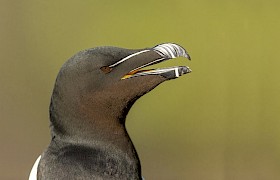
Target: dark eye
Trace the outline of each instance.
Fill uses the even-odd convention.
[[[106,74],[112,71],[112,70],[113,69],[108,66],[104,66],[100,68],[105,74]]]

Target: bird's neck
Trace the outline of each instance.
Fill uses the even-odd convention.
[[[59,140],[75,144],[82,144],[94,148],[101,146],[109,147],[117,150],[121,152],[125,152],[129,156],[136,161],[139,161],[139,159],[133,144],[126,130],[125,125],[125,119],[128,112],[129,108],[123,108],[116,106],[112,108],[101,107],[100,104],[91,104],[87,103],[86,105],[82,104],[73,104],[73,109],[62,110],[59,106],[64,107],[57,103],[52,102],[50,106],[50,112],[52,132],[52,136]],[[72,107],[68,105],[68,107]]]

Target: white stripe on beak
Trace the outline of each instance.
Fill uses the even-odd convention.
[[[159,54],[164,57],[168,59],[170,59],[178,57],[185,57],[189,59],[189,60],[191,59],[189,55],[188,54],[185,49],[178,45],[173,43],[164,43],[166,44],[161,44],[154,47],[153,50],[154,50]]]
[[[177,68],[173,69],[175,70],[175,76],[178,77],[179,77],[179,69]]]

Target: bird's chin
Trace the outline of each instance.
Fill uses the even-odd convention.
[[[132,78],[124,79],[126,80],[120,80],[118,83],[114,84],[120,88],[120,86],[123,90],[122,94],[124,94],[123,100],[124,99],[131,99],[131,98],[132,97],[136,97],[132,99],[137,99],[143,95],[149,92],[159,85],[169,79],[160,75],[147,75],[143,76],[140,76]]]

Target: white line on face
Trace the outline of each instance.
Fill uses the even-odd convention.
[[[142,50],[144,51],[137,52],[128,56],[113,64],[108,67],[112,68],[120,64],[121,63],[122,63],[127,60],[137,55],[150,51],[151,50]]]

